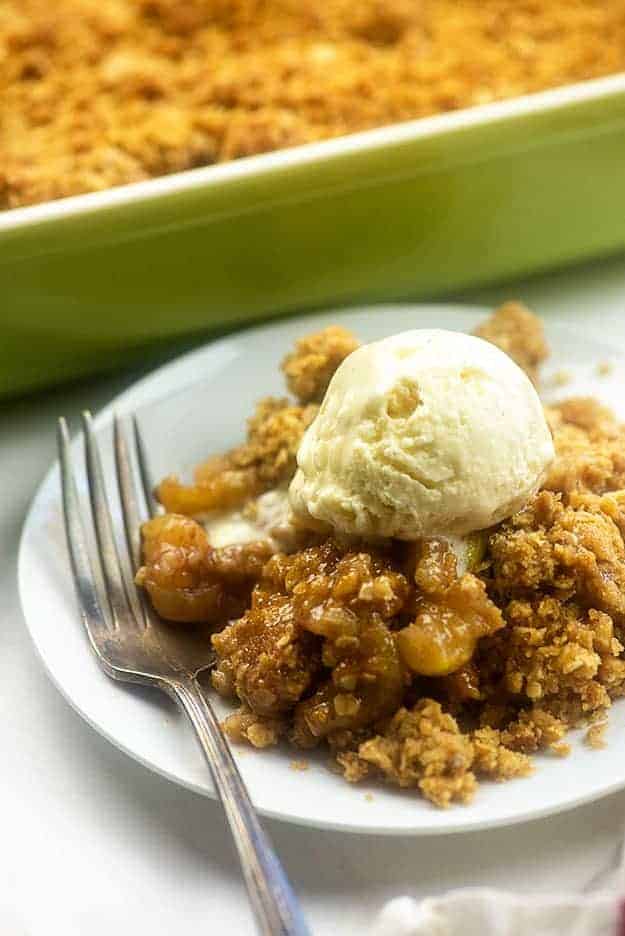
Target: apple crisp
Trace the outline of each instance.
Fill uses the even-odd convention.
[[[359,343],[344,329],[332,328],[302,339],[282,363],[286,381],[296,400],[263,400],[250,422],[247,443],[200,466],[191,485],[170,477],[156,491],[167,511],[143,526],[144,565],[137,576],[161,615],[174,621],[211,623],[216,661],[211,677],[214,690],[241,706],[224,721],[230,739],[262,748],[282,742],[301,750],[326,748],[336,769],[351,783],[368,777],[417,791],[439,807],[470,800],[482,779],[502,781],[530,774],[535,752],[566,755],[568,729],[586,725],[588,745],[600,748],[608,709],[625,691],[625,429],[605,407],[589,397],[568,399],[545,408],[557,454],[541,489],[520,511],[475,538],[466,568],[460,568],[451,545],[436,537],[415,542],[342,540],[299,529],[289,548],[281,552],[260,535],[258,541],[214,548],[196,515],[241,506],[252,515],[260,491],[280,490],[293,474],[298,443],[315,414],[334,369]],[[535,381],[548,351],[539,319],[517,303],[507,303],[475,332],[508,352]]]
[[[357,5],[346,0],[123,0],[5,0],[0,8],[0,206],[9,208],[128,183],[160,175],[520,95],[621,71],[625,63],[625,11],[620,0],[462,0],[362,0]]]

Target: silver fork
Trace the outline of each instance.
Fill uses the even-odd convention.
[[[186,713],[196,733],[230,825],[259,932],[267,936],[310,936],[296,897],[270,841],[261,825],[215,715],[198,682],[199,673],[211,666],[210,640],[195,628],[170,625],[160,619],[133,581],[140,561],[140,525],[153,509],[147,464],[135,418],[132,433],[115,417],[114,438],[116,474],[125,532],[125,544],[117,544],[90,413],[83,414],[86,467],[92,519],[96,534],[97,556],[89,546],[71,463],[69,432],[64,418],[58,422],[58,444],[66,535],[79,609],[93,650],[104,671],[113,679],[157,687],[174,699]]]

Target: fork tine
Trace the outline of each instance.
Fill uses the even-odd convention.
[[[155,487],[148,464],[146,449],[143,440],[136,415],[133,415],[132,420],[135,445],[135,449],[146,507],[149,515],[154,517],[160,510],[160,506],[156,500],[153,492]]]
[[[96,638],[98,633],[109,632],[109,620],[107,616],[107,599],[102,585],[98,585],[90,558],[84,527],[81,518],[79,500],[71,464],[69,432],[65,418],[59,418],[57,426],[57,443],[60,467],[65,531],[73,578],[80,611],[86,630],[96,650]]]
[[[99,556],[115,625],[126,622],[131,612],[137,624],[142,621],[142,615],[128,562],[122,561],[118,550],[108,503],[99,453],[93,430],[91,414],[86,410],[82,415],[88,483],[93,519],[98,546]]]
[[[121,503],[127,544],[135,573],[140,566],[141,552],[141,545],[140,526],[148,517],[146,506],[142,503],[143,491],[140,497],[135,480],[131,459],[128,446],[127,436],[119,416],[114,414],[114,444],[117,480]]]
[[[114,414],[114,446],[117,482],[122,510],[127,546],[133,572],[137,571],[141,564],[141,525],[148,517],[147,510],[136,482],[126,433],[119,415]],[[147,625],[154,620],[154,612],[142,593],[133,585],[129,595],[129,600],[139,620],[143,619],[143,623]]]

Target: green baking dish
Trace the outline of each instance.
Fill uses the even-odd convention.
[[[625,246],[625,74],[551,91],[196,170],[105,191],[9,211],[0,215],[0,395],[8,395],[55,381],[117,366],[123,358],[151,342],[207,330],[224,330],[261,317],[328,304],[436,296],[463,287],[613,251]]]

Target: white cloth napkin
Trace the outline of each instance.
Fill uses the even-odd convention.
[[[625,848],[622,847],[615,867],[606,872],[601,888],[591,893],[560,895],[523,895],[487,888],[464,888],[419,901],[406,896],[393,899],[385,905],[376,922],[373,936],[625,936]]]
[[[408,897],[395,898],[385,906],[377,922],[374,936],[621,936],[621,900],[613,893],[600,893],[589,896],[525,896],[484,888],[468,888],[453,891],[439,898],[427,898],[420,903]]]

